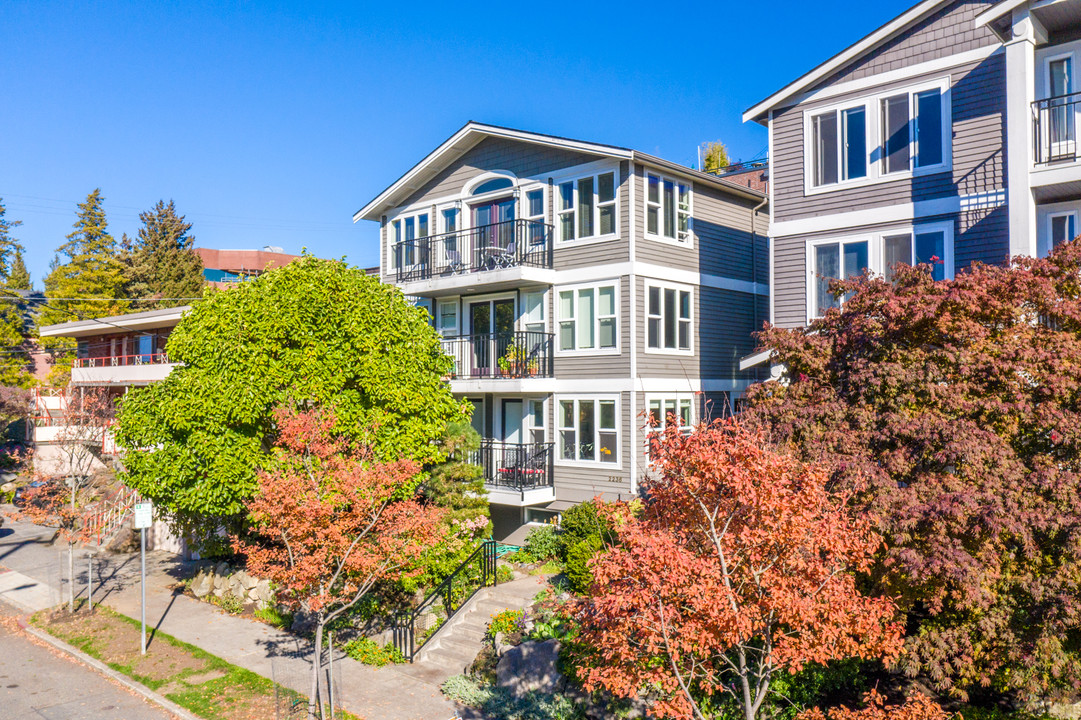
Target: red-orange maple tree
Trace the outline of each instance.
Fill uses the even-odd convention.
[[[797,720],[948,720],[951,716],[936,703],[925,695],[917,692],[900,705],[887,705],[885,697],[875,690],[871,690],[865,697],[866,707],[858,710],[851,709],[841,706],[829,709],[825,713],[817,707],[797,714]]]
[[[674,423],[651,439],[654,475],[644,482],[645,504],[637,517],[630,506],[616,504],[611,510],[619,542],[592,562],[595,586],[578,610],[583,661],[581,672],[587,690],[604,689],[623,697],[645,694],[656,717],[703,719],[702,700],[713,705],[727,696],[739,703],[747,720],[754,720],[769,696],[772,678],[778,671],[797,671],[809,663],[848,657],[891,659],[899,652],[901,631],[892,600],[862,595],[852,572],[867,569],[880,542],[867,519],[852,517],[843,502],[826,491],[827,475],[819,468],[768,449],[762,439],[730,420],[704,424],[687,434]]]
[[[247,504],[252,527],[251,535],[234,538],[234,548],[248,557],[248,570],[277,584],[279,602],[292,609],[302,609],[311,615],[315,627],[309,717],[316,717],[324,627],[359,602],[378,582],[416,572],[420,556],[443,538],[442,509],[420,504],[409,490],[420,466],[414,461],[376,462],[369,453],[333,433],[335,419],[331,411],[279,409],[274,414],[277,436],[274,466],[259,473],[257,495]]]

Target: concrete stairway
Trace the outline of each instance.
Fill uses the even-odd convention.
[[[535,595],[545,587],[545,576],[527,576],[492,587],[483,588],[441,628],[418,653],[415,662],[410,665],[398,666],[399,672],[440,686],[450,676],[464,672],[473,662],[483,645],[486,628],[492,616],[507,609],[516,610],[525,609]]]

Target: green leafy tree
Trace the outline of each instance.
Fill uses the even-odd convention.
[[[705,172],[716,172],[730,164],[729,158],[725,144],[719,141],[703,143],[702,168]]]
[[[8,288],[18,290],[28,290],[32,289],[32,284],[29,272],[25,264],[21,247],[15,250],[12,262],[11,269],[6,282]]]
[[[411,306],[398,291],[346,263],[306,257],[224,292],[211,292],[195,305],[170,336],[167,348],[170,359],[179,363],[164,381],[128,393],[121,404],[117,440],[126,450],[126,481],[173,516],[180,529],[196,534],[223,525],[234,527],[256,489],[255,469],[266,464],[274,430],[273,409],[285,401],[317,404],[333,409],[339,433],[370,448],[375,461],[405,458],[425,464],[443,460],[437,441],[450,421],[462,417],[463,410],[442,378],[451,371],[452,360],[446,356],[424,310]]]
[[[1,197],[0,200],[0,280],[7,284],[11,277],[16,257],[21,265],[23,246],[10,234],[14,229],[22,224],[22,220],[9,220],[6,215],[6,208]],[[25,264],[22,269],[25,271]]]
[[[125,292],[128,297],[139,298],[132,306],[141,310],[175,306],[186,302],[177,299],[199,297],[202,293],[204,283],[202,261],[193,249],[195,237],[190,234],[192,224],[185,221],[184,215],[178,215],[173,200],[166,204],[160,199],[151,210],[140,213],[141,227],[134,242],[124,234],[121,243],[125,268]]]

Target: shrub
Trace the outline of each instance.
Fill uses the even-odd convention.
[[[263,608],[257,608],[254,614],[256,618],[265,623],[281,629],[289,629],[293,621],[293,614],[282,610],[271,604]]]
[[[570,548],[582,541],[594,537],[603,542],[611,540],[612,530],[608,521],[602,517],[599,511],[599,502],[595,499],[571,507],[563,513],[560,521],[559,550],[560,558],[566,563]]]
[[[559,544],[557,529],[550,525],[542,525],[531,530],[526,539],[526,544],[521,553],[530,558],[530,562],[544,561],[558,556]]]
[[[569,698],[545,693],[531,692],[518,699],[508,689],[480,685],[476,680],[464,675],[455,675],[448,679],[441,687],[443,695],[464,705],[478,709],[495,720],[579,720],[585,717],[584,711]]]
[[[524,629],[524,612],[520,610],[512,610],[508,609],[500,612],[493,616],[487,627],[486,636],[492,640],[497,633],[509,634],[514,633],[521,633]]]
[[[501,564],[496,567],[496,577],[497,583],[503,583],[512,581],[514,577],[513,571],[506,565]]]
[[[361,637],[349,642],[341,648],[348,656],[366,665],[380,667],[390,664],[399,664],[407,661],[398,649],[392,646],[381,646],[373,640]]]
[[[210,602],[214,604],[229,614],[234,615],[240,614],[243,610],[243,602],[235,596],[229,593],[225,593],[220,598],[212,594],[207,596]]]
[[[564,566],[564,572],[570,588],[574,593],[581,594],[587,592],[593,583],[593,574],[589,567],[589,562],[603,547],[603,541],[599,535],[593,535],[582,539],[570,545],[565,551]]]

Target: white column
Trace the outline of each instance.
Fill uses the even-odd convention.
[[[1035,45],[1045,34],[1043,28],[1030,14],[1027,7],[1014,9],[1011,41],[1006,43],[1007,139],[1006,145],[1009,228],[1009,251],[1011,256],[1020,255],[1035,256],[1037,251],[1035,202],[1030,188],[1030,173],[1033,166],[1033,137],[1031,104],[1035,99]]]

